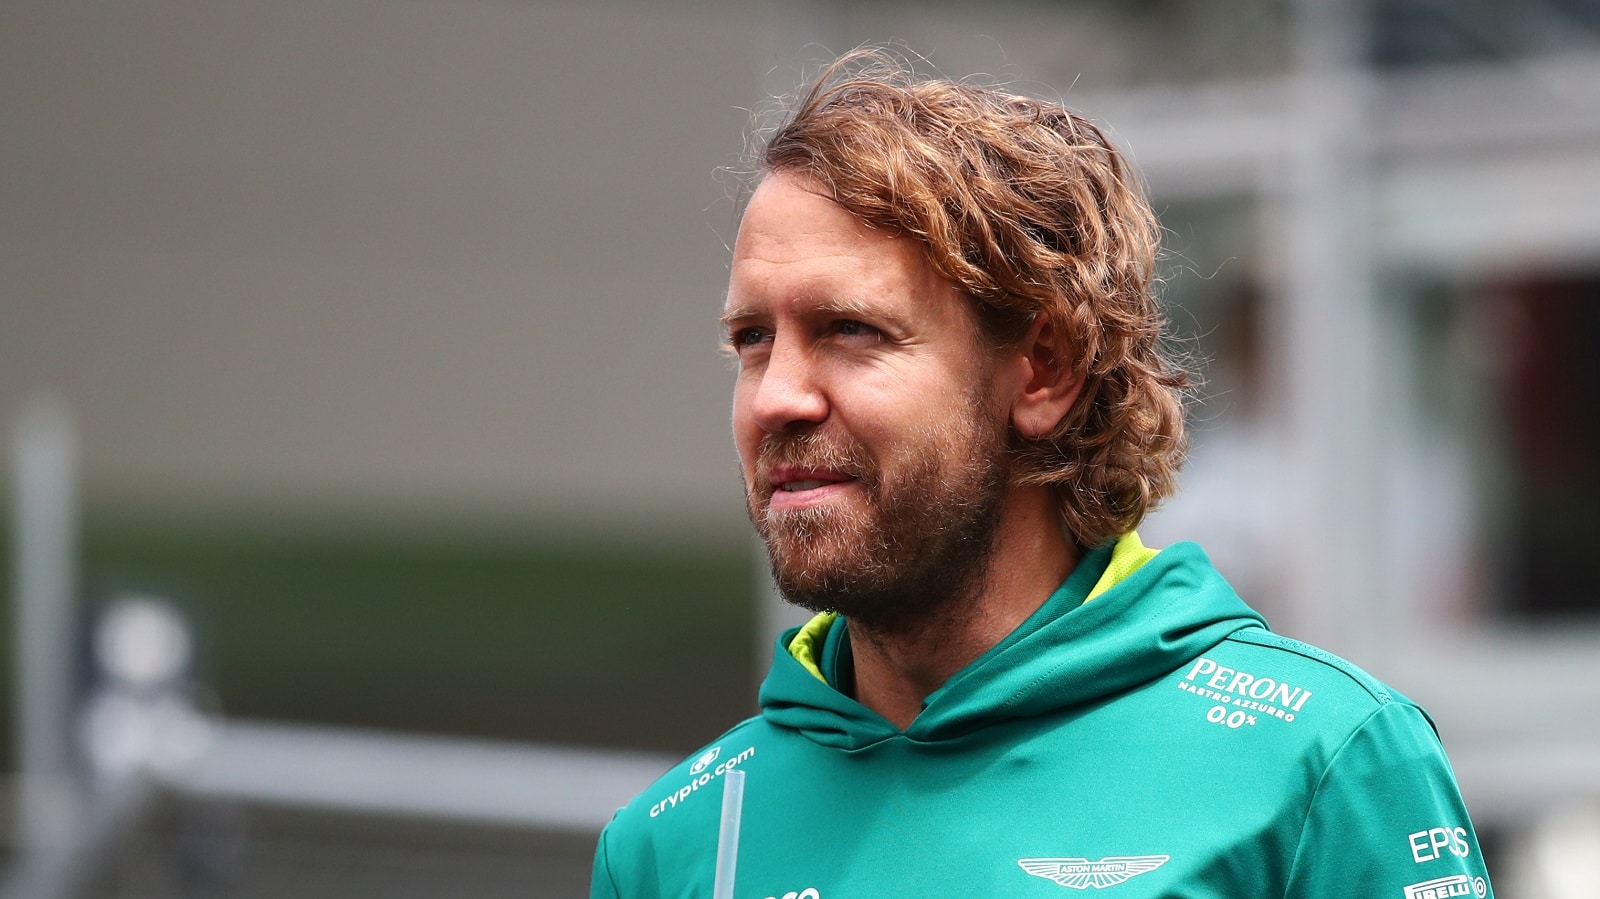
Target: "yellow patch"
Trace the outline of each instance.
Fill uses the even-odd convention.
[[[1090,592],[1084,602],[1092,600],[1110,589],[1131,575],[1161,551],[1145,547],[1136,533],[1131,531],[1119,538],[1114,546],[1111,558],[1105,571]]]

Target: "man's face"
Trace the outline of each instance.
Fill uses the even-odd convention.
[[[979,340],[971,303],[928,265],[918,242],[869,229],[797,175],[770,174],[750,200],[735,247],[725,319],[728,342],[738,357],[733,418],[751,520],[768,545],[777,586],[790,601],[811,609],[836,609],[860,624],[884,630],[903,630],[943,603],[963,598],[981,581],[1007,495],[1006,415],[992,386],[993,359]]]

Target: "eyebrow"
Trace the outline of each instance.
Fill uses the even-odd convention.
[[[727,330],[737,323],[756,317],[757,313],[752,307],[741,306],[725,310],[719,317],[719,323],[723,330]]]
[[[900,317],[891,311],[864,301],[846,298],[834,298],[805,308],[805,314],[851,316],[885,321],[894,327],[905,329],[905,323]],[[718,318],[723,330],[728,330],[736,324],[761,317],[762,313],[753,306],[737,306],[724,311]]]

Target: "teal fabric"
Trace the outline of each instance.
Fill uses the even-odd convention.
[[[673,769],[616,815],[597,848],[591,896],[597,899],[684,899],[711,895],[724,773],[735,766],[746,775],[736,894],[737,899],[836,899],[896,896],[1061,896],[1110,890],[1109,899],[1168,897],[1396,897],[1491,896],[1475,836],[1432,726],[1418,708],[1347,662],[1269,632],[1192,543],[1169,547],[1106,594],[1082,603],[1100,573],[1088,558],[1027,623],[928,697],[923,712],[904,732],[807,671],[780,646],[761,693],[762,714],[735,727]],[[824,675],[838,662],[840,633],[824,644]]]

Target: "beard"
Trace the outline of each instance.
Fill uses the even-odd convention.
[[[758,448],[756,483],[745,485],[750,519],[767,546],[774,581],[786,601],[811,611],[837,611],[858,627],[885,634],[905,634],[941,615],[952,614],[976,597],[985,579],[1010,480],[1010,460],[1004,418],[975,392],[968,398],[969,414],[950,424],[931,427],[915,446],[906,446],[881,463],[851,435],[814,429],[794,434],[771,434]],[[766,475],[780,465],[835,470],[856,479],[862,496],[816,508],[773,512],[769,503],[775,489]]]

